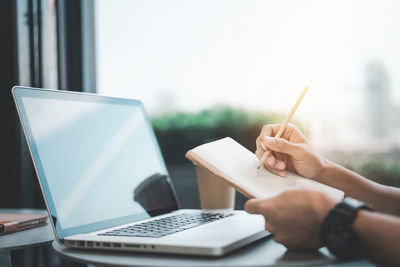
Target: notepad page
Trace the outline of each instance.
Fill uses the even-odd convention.
[[[254,154],[231,138],[228,137],[199,146],[191,150],[209,164],[220,171],[228,179],[234,184],[239,184],[242,189],[254,196],[258,198],[262,198],[273,197],[290,188],[301,184],[312,187],[318,187],[330,194],[333,194],[339,197],[343,197],[343,192],[307,179],[289,172],[285,178],[273,174],[264,168],[257,171],[258,158]]]

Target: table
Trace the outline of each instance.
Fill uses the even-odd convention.
[[[49,221],[48,224],[43,226],[33,228],[17,232],[0,236],[0,266],[11,266],[10,253],[11,250],[21,249],[26,247],[45,244],[50,242],[54,239],[54,235],[53,230]],[[31,209],[0,209],[0,212],[14,213],[33,214],[47,214],[47,210]]]
[[[69,248],[53,240],[52,246],[56,253],[69,260],[81,263],[98,265],[127,266],[158,266],[162,267],[171,266],[265,266],[281,265],[279,266],[329,265],[331,264],[344,263],[331,255],[326,248],[315,251],[300,252],[298,251],[289,251],[283,246],[277,243],[272,238],[268,237],[232,252],[222,257],[215,258],[211,257],[188,256],[176,255],[135,253],[131,252],[116,252],[98,251],[78,250]],[[347,266],[372,266],[368,261],[356,261]]]

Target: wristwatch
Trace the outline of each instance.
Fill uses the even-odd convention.
[[[332,209],[328,213],[325,217],[322,224],[320,233],[322,244],[328,248],[330,252],[338,257],[343,258],[357,257],[361,253],[357,236],[352,228],[352,225],[357,215],[358,210],[362,209],[369,210],[373,210],[370,206],[362,202],[347,196],[343,201],[339,203]]]

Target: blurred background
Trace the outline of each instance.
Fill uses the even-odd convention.
[[[99,93],[103,95],[141,99],[150,116],[182,208],[199,208],[194,167],[184,156],[186,151],[202,143],[230,136],[251,150],[255,150],[255,139],[265,123],[280,123],[304,87],[308,85],[310,89],[293,120],[323,155],[377,182],[400,187],[400,48],[400,0],[294,0],[272,1],[250,0],[115,0],[4,0],[0,5],[1,30],[0,57],[1,119],[4,126],[1,141],[3,171],[0,190],[0,207],[27,208],[45,208],[11,98],[10,89],[15,84],[56,89]],[[76,266],[55,255],[49,246],[12,252],[13,266]],[[238,193],[236,208],[241,209],[246,199]]]
[[[230,135],[253,151],[254,142],[262,124],[280,122],[297,98],[304,86],[309,85],[311,89],[296,114],[294,123],[302,129],[321,153],[374,180],[399,187],[400,164],[398,163],[400,139],[400,55],[397,50],[400,45],[400,1],[335,1],[261,1],[257,0],[149,1],[120,0],[118,4],[105,0],[97,0],[95,7],[96,72],[97,93],[142,99],[151,117],[172,175],[178,186],[183,185],[187,168],[181,168],[187,163],[183,156],[186,150],[202,143]],[[123,25],[125,30],[116,30]]]

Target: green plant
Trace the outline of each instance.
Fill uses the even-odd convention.
[[[354,164],[349,163],[344,165],[348,168],[373,181],[386,185],[391,186],[400,187],[400,163],[396,160],[384,158],[377,158],[373,159],[369,159],[360,163]]]
[[[169,113],[152,119],[153,127],[157,130],[167,130],[179,128],[179,129],[196,128],[204,128],[211,129],[221,127],[244,127],[252,125],[264,125],[266,122],[277,123],[283,120],[283,115],[279,114],[266,114],[259,112],[251,112],[241,109],[237,109],[230,107],[217,107],[205,110],[195,113],[182,113],[184,112]]]
[[[259,112],[252,112],[241,109],[237,109],[229,107],[213,107],[215,108],[200,111],[195,113],[185,113],[181,112],[165,114],[161,116],[153,118],[152,122],[165,159],[167,163],[178,164],[187,162],[184,157],[186,151],[203,143],[213,141],[217,139],[229,136],[237,141],[249,149],[255,151],[255,139],[259,134],[262,126],[267,123],[279,123],[284,119],[284,114],[266,114]]]

